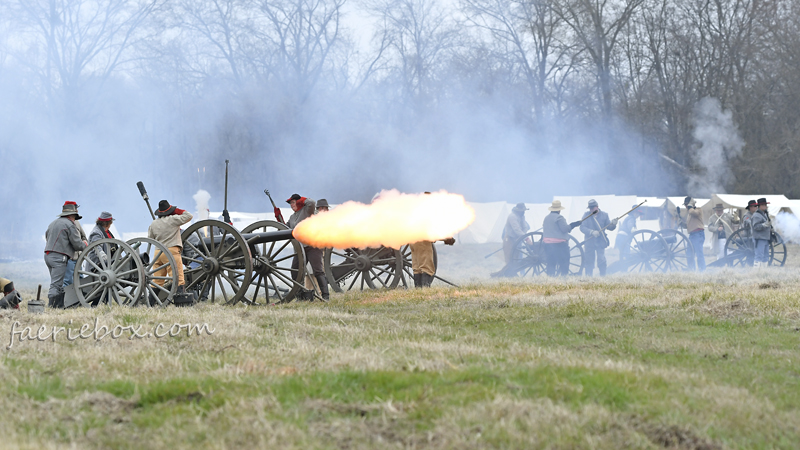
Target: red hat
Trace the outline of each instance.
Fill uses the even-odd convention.
[[[76,205],[78,207],[76,202],[72,201],[65,201],[64,206],[69,205]]]

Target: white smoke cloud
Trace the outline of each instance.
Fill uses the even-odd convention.
[[[774,222],[776,230],[786,241],[793,242],[800,242],[800,218],[791,213],[780,212],[776,217]]]
[[[708,197],[712,194],[725,193],[725,186],[732,182],[732,174],[729,167],[729,161],[741,155],[745,143],[740,136],[730,110],[723,110],[718,100],[714,98],[707,97],[700,100],[695,107],[694,126],[693,135],[700,145],[693,157],[694,163],[700,170],[689,179],[689,189],[693,196],[700,197]]]
[[[195,220],[197,221],[204,220],[209,218],[209,202],[211,195],[207,191],[200,189],[191,197],[195,200],[196,206]]]

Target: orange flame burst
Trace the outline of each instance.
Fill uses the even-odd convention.
[[[304,244],[319,248],[375,248],[382,245],[397,249],[404,245],[424,240],[435,241],[451,237],[471,224],[475,218],[475,212],[465,201],[463,196],[442,191],[426,194],[403,194],[395,190],[381,192],[377,198],[369,205],[351,201],[343,204],[330,211],[315,215],[299,223],[293,233],[294,237]]]

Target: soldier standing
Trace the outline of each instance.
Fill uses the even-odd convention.
[[[769,202],[764,198],[760,198],[757,203],[758,208],[752,216],[751,221],[753,233],[753,238],[755,241],[755,256],[754,267],[766,266],[769,262],[769,252],[772,229],[768,209]]]
[[[693,252],[689,256],[687,261],[690,269],[694,270],[696,261],[696,266],[699,271],[704,271],[706,267],[703,249],[705,238],[705,224],[704,226],[702,211],[696,207],[696,200],[689,196],[684,199],[684,206],[687,211],[686,228],[689,234],[689,239],[692,244]]]
[[[430,287],[435,277],[436,269],[434,262],[434,250],[432,241],[424,240],[410,244],[409,247],[411,253],[412,265],[412,270],[414,278],[415,288],[421,288]],[[455,240],[452,236],[443,240],[446,245],[454,245]],[[426,190],[424,194],[429,195],[432,193]]]
[[[569,240],[569,232],[580,224],[576,222],[568,224],[565,217],[559,212],[565,209],[561,204],[560,200],[554,200],[548,210],[551,211],[545,218],[543,224],[543,246],[546,259],[546,273],[550,276],[565,276],[569,274],[570,257]]]
[[[105,211],[103,211],[96,221],[96,225],[90,233],[89,236],[89,243],[91,243],[101,239],[114,239],[114,235],[110,232],[110,228],[114,220],[111,214]],[[101,259],[107,261],[111,252],[111,248],[107,243],[98,247],[96,247],[89,256],[89,259],[95,264],[99,266]]]
[[[741,228],[745,229],[748,236],[752,233],[752,225],[751,220],[753,215],[758,207],[758,204],[756,200],[749,200],[747,206],[746,211],[742,217],[741,224]]]
[[[168,248],[174,259],[178,278],[178,286],[176,295],[181,295],[185,293],[184,288],[185,283],[183,262],[182,259],[182,250],[183,246],[181,236],[181,226],[191,221],[193,217],[189,212],[178,208],[170,203],[166,200],[159,201],[159,208],[155,213],[157,219],[152,222],[148,230],[148,238],[156,240]],[[155,272],[155,277],[171,276],[167,255],[161,254],[156,263],[165,267]],[[164,280],[156,280],[155,282],[160,285],[164,284]]]
[[[617,235],[616,237],[615,246],[619,251],[620,255],[620,259],[624,259],[628,257],[630,253],[630,247],[634,231],[636,228],[636,220],[644,215],[644,211],[637,205],[633,205],[631,213],[623,220]]]
[[[524,203],[518,203],[512,210],[511,214],[508,217],[502,235],[504,256],[507,267],[512,259],[514,251],[514,245],[518,239],[524,235],[530,230],[530,226],[525,219],[525,213],[528,209]]]
[[[76,251],[67,263],[67,269],[65,273],[64,280],[64,287],[71,285],[73,282],[74,271],[78,257],[80,256],[81,251]],[[79,221],[80,217],[74,222],[78,231],[80,235],[80,240],[89,242],[82,226]],[[75,202],[67,201],[64,205],[73,205],[77,208],[80,206]]]
[[[584,264],[585,274],[592,277],[596,259],[600,276],[606,275],[607,261],[605,255],[605,249],[609,244],[608,239],[604,232],[606,229],[610,231],[615,229],[617,224],[617,219],[610,220],[608,214],[600,209],[596,200],[592,199],[588,202],[588,211],[584,214],[580,229],[584,234],[585,238],[584,242],[585,258]],[[593,217],[589,218],[594,213]]]
[[[724,204],[715,204],[714,211],[709,220],[707,226],[708,231],[712,233],[712,250],[717,256],[717,260],[722,260],[725,256],[725,246],[728,238],[732,232],[732,218],[730,214],[724,212]]]
[[[78,214],[78,205],[74,202],[66,202],[62,208],[62,212],[57,219],[49,225],[45,235],[46,241],[45,254],[44,258],[50,273],[51,282],[48,294],[48,307],[63,308],[64,302],[64,279],[67,269],[68,262],[78,251],[82,251],[88,245],[86,241],[82,239],[75,222],[82,217]]]
[[[319,286],[321,295],[324,300],[328,300],[330,298],[327,279],[325,275],[323,259],[324,256],[323,249],[308,246],[304,246],[306,257],[313,271],[313,275]],[[314,215],[316,210],[316,202],[312,199],[301,196],[295,193],[287,200],[293,212],[286,224],[293,229],[302,221]],[[295,258],[292,264],[292,269],[298,269],[298,264]],[[310,299],[308,300],[313,300],[313,292]],[[328,205],[326,200],[325,205]]]

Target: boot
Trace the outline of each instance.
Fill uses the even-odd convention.
[[[63,309],[64,307],[64,299],[65,295],[63,292],[58,294],[58,295],[54,297],[54,308]]]
[[[757,261],[753,263],[753,268],[757,269],[761,266],[761,262]]]
[[[593,275],[593,269],[587,268],[585,271],[585,275],[588,277],[592,277]]]
[[[434,277],[435,276],[424,273],[421,274],[422,279],[422,283],[423,287],[431,287],[432,282],[433,282]]]
[[[179,285],[176,292],[176,295],[181,295],[185,294],[185,286],[183,285]]]
[[[423,286],[422,276],[423,274],[414,273],[414,284],[415,288],[422,288]]]
[[[48,308],[55,308],[55,300],[57,296],[57,295],[55,296],[48,296]]]
[[[320,274],[315,276],[318,283],[323,300],[328,301],[330,298],[327,279],[324,274]]]

